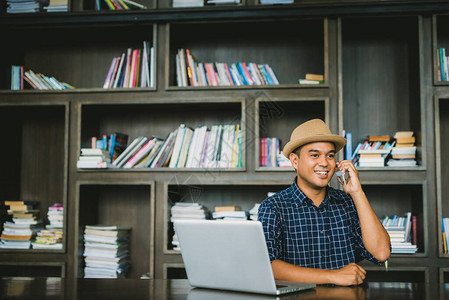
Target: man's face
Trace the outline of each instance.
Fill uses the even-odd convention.
[[[329,142],[317,142],[313,143],[307,144],[300,148],[300,153],[299,157],[295,154],[291,154],[290,157],[293,165],[297,171],[298,182],[299,187],[304,186],[317,190],[320,190],[326,188],[334,173],[336,165],[335,155],[336,153],[334,144]]]

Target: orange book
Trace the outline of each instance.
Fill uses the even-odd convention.
[[[396,142],[400,144],[405,143],[415,143],[415,137],[411,136],[413,137],[400,137],[396,138]]]
[[[369,141],[379,141],[386,142],[390,141],[390,136],[388,135],[376,136],[372,136],[370,135],[369,137]]]

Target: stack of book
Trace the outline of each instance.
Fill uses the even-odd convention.
[[[12,221],[6,221],[3,225],[3,229],[0,242],[0,248],[17,249],[29,249],[31,244],[31,240],[35,235],[36,231],[39,229],[38,226],[42,221],[38,218],[39,210],[35,209],[36,201],[5,201],[4,204],[7,208],[7,213],[12,219]]]
[[[130,267],[129,258],[128,238],[131,228],[127,227],[96,225],[86,225],[84,233],[84,253],[85,261],[84,278],[125,278],[127,271]]]
[[[204,6],[204,0],[172,0],[172,7],[176,8],[181,7],[200,7]]]
[[[253,207],[249,210],[249,216],[250,220],[257,221],[258,219],[258,210],[260,206],[260,203],[255,203]]]
[[[8,0],[6,1],[7,5],[7,13],[30,13],[39,12],[41,9],[42,5],[45,1],[31,0]]]
[[[305,79],[300,79],[298,80],[299,84],[323,84],[324,82],[324,75],[318,74],[313,74],[307,73],[305,77]]]
[[[96,148],[106,150],[110,153],[110,158],[112,162],[123,152],[127,145],[128,141],[128,135],[120,132],[116,132],[108,135],[103,133],[102,138],[97,138],[96,136],[92,136],[90,142],[90,148]]]
[[[62,241],[63,233],[63,204],[54,203],[48,210],[47,217],[50,224],[46,225],[46,229],[38,231],[36,235],[35,240],[31,244],[33,249],[62,249],[63,247]]]
[[[392,217],[386,217],[380,220],[390,236],[390,240],[392,249],[392,254],[396,254],[398,253],[405,254],[416,253],[418,249],[416,245],[417,241],[416,232],[416,216],[412,216],[411,212],[409,212],[403,217],[394,216]]]
[[[49,209],[47,215],[50,224],[46,224],[46,229],[55,229],[62,230],[63,228],[64,208],[62,204],[56,203],[49,207]]]
[[[390,138],[389,134],[384,136],[369,136],[368,140],[364,141],[363,143],[359,143],[355,150],[353,155],[356,155],[358,159],[358,166],[363,167],[385,167],[385,161],[395,143],[390,143]]]
[[[58,80],[53,77],[50,77],[45,75],[41,73],[35,73],[31,70],[24,72],[24,78],[34,89],[41,90],[57,90],[74,89],[74,87],[67,83],[58,81]]]
[[[197,63],[188,49],[179,49],[176,58],[176,74],[177,84],[179,87],[196,86],[230,86],[253,85],[278,85],[279,82],[272,68],[267,64],[246,63],[244,62],[233,63],[229,66],[225,63],[215,62]]]
[[[281,152],[280,147],[280,139],[278,138],[272,137],[274,138],[261,138],[259,142],[260,142],[259,150],[260,154],[259,153],[260,166],[263,167],[278,167],[280,166],[278,157]]]
[[[68,0],[49,0],[49,5],[43,8],[48,12],[67,12],[68,10]]]
[[[177,220],[194,219],[206,219],[208,214],[206,208],[201,205],[197,203],[192,203],[176,202],[174,206],[171,209],[171,214],[170,221],[173,222]],[[172,242],[173,250],[181,250],[176,232],[174,229],[174,233],[172,238]]]
[[[396,143],[391,152],[391,158],[387,163],[388,166],[396,166],[401,167],[416,166],[417,164],[416,157],[416,153],[415,138],[412,131],[398,131],[395,135]]]
[[[154,78],[152,61],[153,63],[154,50],[148,41],[143,41],[143,49],[136,49],[128,48],[126,52],[117,57],[113,58],[103,86],[103,88],[123,88],[146,87],[152,87]]]
[[[237,220],[248,220],[248,216],[246,211],[242,211],[239,206],[217,206],[212,214],[212,218],[216,220],[228,220],[232,221]]]
[[[96,148],[82,148],[81,153],[77,162],[77,168],[103,168],[114,167],[111,163],[110,154],[107,150]]]

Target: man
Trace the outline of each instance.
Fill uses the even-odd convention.
[[[259,209],[258,218],[262,223],[275,279],[323,284],[354,285],[363,283],[366,272],[357,262],[366,259],[379,265],[390,257],[390,241],[389,236],[372,209],[362,189],[357,170],[351,161],[346,160],[336,163],[335,154],[345,146],[347,140],[341,136],[332,134],[327,126],[322,120],[314,119],[300,125],[293,132],[290,140],[283,149],[284,155],[289,158],[297,174],[292,186],[264,200]],[[334,189],[328,186],[337,166],[348,177],[342,191]],[[343,184],[339,177],[338,181]]]

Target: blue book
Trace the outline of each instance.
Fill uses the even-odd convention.
[[[240,73],[242,78],[243,78],[244,84],[245,85],[250,85],[250,84],[246,76],[246,74],[240,61],[237,65],[239,73]]]
[[[439,48],[440,67],[441,79],[441,81],[445,81],[447,80],[445,76],[445,66],[444,62],[445,50],[444,48]]]
[[[347,140],[345,152],[345,158],[346,160],[350,160],[352,161],[353,152],[352,151],[352,134],[351,132],[347,132],[346,135],[346,140]]]

